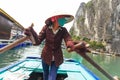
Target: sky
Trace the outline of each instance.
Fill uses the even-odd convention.
[[[6,12],[17,21],[26,28],[30,26],[32,22],[33,24],[34,22],[34,28],[37,33],[39,33],[42,28],[45,24],[46,23],[44,23],[46,19],[54,15],[64,13],[70,14],[74,16],[75,16],[76,13],[79,7],[81,2],[85,2],[86,3],[91,0],[0,0],[0,8],[4,10]],[[64,25],[68,30],[69,30],[72,25],[74,20],[73,21]]]

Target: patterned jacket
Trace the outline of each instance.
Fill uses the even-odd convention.
[[[63,63],[63,56],[61,46],[61,44],[63,40],[63,38],[65,42],[67,47],[72,47],[71,44],[68,43],[73,43],[70,35],[65,27],[60,27],[59,32],[58,30],[57,34],[54,34],[51,28],[50,28],[46,26],[45,25],[39,34],[39,36],[36,36],[36,34],[34,30],[32,30],[32,33],[36,41],[36,44],[33,45],[37,45],[41,44],[42,41],[45,40],[45,45],[42,51],[41,58],[49,65],[50,65],[52,60],[52,56],[54,56],[54,60],[57,67],[58,66]]]

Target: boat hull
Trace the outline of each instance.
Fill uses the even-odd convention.
[[[43,71],[42,68],[41,62],[41,58],[37,57],[29,57],[24,60],[20,61],[15,64],[8,66],[4,68],[0,69],[0,80],[42,80]],[[100,80],[97,76],[88,69],[82,64],[74,60],[71,60],[65,59],[63,64],[59,67],[58,71],[57,78],[56,80]]]
[[[10,37],[12,25],[11,22],[6,19],[2,16],[0,14],[0,39],[9,39]]]

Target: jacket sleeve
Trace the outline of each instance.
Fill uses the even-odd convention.
[[[45,25],[40,32],[38,36],[39,43],[37,44],[41,44],[41,42],[45,39],[46,35],[46,32],[47,26]]]
[[[72,39],[70,34],[69,33],[65,27],[64,29],[64,40],[66,44],[67,48],[72,48],[73,50],[74,47],[74,43]]]
[[[30,30],[32,34],[32,37],[30,38],[33,44],[33,45],[37,45],[42,44],[40,43],[44,40],[46,32],[46,26],[44,26],[38,36],[37,34],[34,30],[33,28]]]

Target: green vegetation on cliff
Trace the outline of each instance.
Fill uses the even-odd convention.
[[[92,41],[89,39],[85,37],[78,36],[72,35],[73,40],[78,41],[84,41],[88,43],[89,45],[90,43],[90,48],[95,49],[93,50],[98,49],[104,49],[105,47],[102,42]]]

